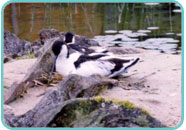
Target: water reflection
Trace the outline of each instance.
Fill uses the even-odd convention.
[[[178,4],[172,3],[85,3],[20,3],[16,3],[14,4],[10,4],[5,8],[4,13],[4,29],[12,32],[16,34],[21,38],[29,41],[33,41],[39,38],[37,33],[42,29],[47,29],[54,28],[62,32],[72,31],[72,32],[92,38],[93,38],[100,42],[101,45],[105,45],[109,46],[114,44],[122,46],[129,45],[133,45],[137,47],[156,49],[158,48],[160,51],[172,53],[177,53],[181,46],[181,10]],[[149,39],[159,42],[155,45],[147,39]],[[166,50],[161,48],[168,48],[169,51]],[[175,41],[173,46],[172,41]],[[116,39],[123,39],[119,41]],[[168,45],[162,45],[164,44],[170,44]],[[114,42],[118,42],[117,44]]]

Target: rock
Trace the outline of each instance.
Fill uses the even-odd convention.
[[[54,29],[44,29],[39,32],[40,39],[42,44],[44,44],[46,40],[52,38],[57,37],[63,40],[64,38],[65,32],[60,32]],[[78,43],[82,43],[93,46],[99,46],[99,43],[95,41],[84,36],[76,35],[75,36],[75,42]]]
[[[99,46],[99,43],[96,41],[88,38],[84,36],[76,35],[75,36],[75,42],[78,43],[82,43],[86,44],[90,46]]]
[[[32,46],[33,52],[36,57],[37,57],[41,56],[41,52],[39,51],[41,47],[39,46]]]
[[[66,103],[65,101],[79,97],[91,97],[97,95],[102,88],[109,86],[113,84],[110,82],[100,80],[99,76],[84,77],[76,75],[70,75],[64,78],[64,80],[60,82],[56,90],[56,88],[53,89],[48,91],[40,101],[33,109],[22,115],[18,116],[11,115],[6,113],[4,114],[4,118],[9,126],[14,127],[46,127],[52,120],[56,114],[58,114]]]
[[[5,121],[9,126],[14,127],[75,127],[128,127],[132,128],[137,127],[153,127],[151,128],[167,127],[151,116],[144,110],[136,107],[128,101],[124,101],[118,102],[119,101],[110,100],[98,97],[92,98],[80,98],[72,99],[64,101],[63,91],[52,90],[47,93],[35,107],[35,108],[22,115],[18,116],[4,114]]]
[[[14,115],[13,108],[9,106],[4,104],[3,107],[3,114],[6,115],[8,116],[6,117],[14,117]],[[4,118],[3,117],[3,121],[6,123],[4,124],[8,124],[7,120]]]
[[[103,98],[97,97],[94,98],[80,98],[72,100],[67,101],[63,108],[61,110],[48,125],[48,127],[71,127],[75,128],[80,127],[111,127],[151,127],[166,127],[163,124],[151,116],[142,109],[135,107],[136,106],[131,107],[133,104],[128,101],[120,101],[126,105],[122,105],[116,102],[112,101],[113,100],[108,101]],[[131,106],[129,105],[127,104],[131,104]]]
[[[37,58],[40,54],[41,55],[38,50],[41,48],[42,48],[43,44],[42,45],[41,40],[37,40],[33,42],[32,45],[32,52]]]
[[[65,33],[64,32],[60,32],[54,29],[44,29],[39,32],[40,40],[36,40],[35,42],[31,43],[27,41],[23,40],[20,40],[15,34],[11,33],[8,31],[4,31],[4,63],[5,63],[17,57],[20,57],[31,54],[32,53],[37,57],[41,56],[43,52],[42,53],[43,49],[41,49],[44,44],[47,40],[52,38],[61,39],[63,40],[64,38]],[[75,35],[76,44],[77,43],[82,43],[87,46],[93,45],[91,46],[97,46],[98,44],[99,43],[95,41],[83,36]]]
[[[23,40],[20,40],[15,34],[11,33],[8,31],[4,31],[4,35],[3,52],[5,56],[4,57],[4,61],[6,62],[13,58],[13,59],[17,57],[23,56],[29,54],[27,53],[32,51],[31,47],[31,43],[27,41]]]
[[[15,57],[17,57],[17,55],[9,55],[3,54],[3,63],[6,63],[13,59]]]
[[[6,115],[14,115],[13,108],[12,108],[9,106],[4,104],[3,107],[3,113]]]
[[[48,39],[56,37],[60,37],[63,33],[61,33],[58,31],[54,29],[44,29],[42,30],[38,33],[40,37],[41,42],[43,45],[46,41]]]

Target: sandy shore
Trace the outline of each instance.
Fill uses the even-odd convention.
[[[115,87],[111,89],[105,90],[99,95],[111,98],[123,100],[129,100],[137,106],[144,108],[150,112],[152,116],[158,119],[169,127],[175,127],[180,124],[181,120],[181,112],[182,112],[181,108],[182,104],[181,81],[181,73],[182,69],[181,64],[181,55],[162,54],[157,51],[145,51],[139,54],[133,54],[140,57],[141,57],[141,62],[132,68],[128,73],[123,76],[128,77],[121,80],[122,84],[120,87]],[[37,59],[29,59],[25,60],[20,60],[14,61],[4,64],[4,86],[8,86],[4,90],[4,97],[6,97],[6,91],[8,91],[8,87],[14,82],[20,80],[25,75],[27,71],[34,63]],[[28,90],[28,93],[24,95],[24,97],[17,100],[9,104],[13,108],[16,115],[20,115],[20,114],[24,113],[30,109],[35,106],[35,104],[43,97],[38,95],[51,88],[38,87],[34,88]],[[139,85],[131,87],[131,84],[135,84],[137,82],[141,81],[141,79],[145,79],[144,82]]]

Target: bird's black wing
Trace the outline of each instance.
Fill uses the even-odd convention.
[[[80,65],[81,64],[88,61],[92,61],[97,60],[102,57],[106,56],[108,56],[104,54],[101,54],[92,56],[86,55],[82,55],[77,59],[78,60],[74,62],[75,67],[78,68]]]
[[[73,49],[83,54],[87,55],[92,53],[95,52],[93,49],[91,49],[81,46],[78,44],[69,44],[68,46]]]
[[[115,64],[115,67],[111,70],[111,74],[115,73],[114,72],[118,71],[122,68],[124,63],[126,63],[130,62],[130,60],[126,60],[122,59],[112,58],[113,59],[109,59],[108,61]]]
[[[73,49],[79,52],[83,53],[82,47],[81,49],[78,45],[74,44],[69,44],[68,46]]]

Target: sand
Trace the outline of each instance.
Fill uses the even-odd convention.
[[[35,63],[36,59],[25,59],[23,60],[16,60],[9,62],[5,63],[3,66],[3,85],[9,87],[15,82],[19,81],[20,80],[24,77],[27,72],[29,68],[31,68],[34,63]]]
[[[145,109],[149,111],[152,116],[156,118],[169,127],[175,127],[179,125],[181,121],[182,116],[181,111],[182,113],[182,97],[181,73],[182,69],[181,64],[181,54],[177,55],[165,54],[160,53],[156,51],[149,50],[139,54],[135,54],[134,56],[138,56],[142,59],[138,64],[129,70],[124,76],[130,76],[127,78],[123,78],[121,82],[122,82],[123,86],[117,87],[110,89],[103,90],[103,92],[99,95],[106,97],[116,99],[125,100],[129,100],[137,106]],[[34,63],[36,59],[28,59],[26,60],[19,60],[4,64],[4,85],[9,86],[14,82],[19,80],[25,75],[27,71]],[[17,100],[9,104],[13,109],[16,115],[19,115],[24,113],[35,106],[42,97],[38,95],[51,88],[39,87],[28,89],[28,93],[24,95],[24,97]],[[141,86],[131,87],[128,85],[140,81],[141,78],[146,78],[145,82]],[[4,94],[6,97],[6,91],[9,89],[4,89]]]

